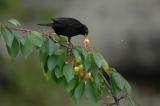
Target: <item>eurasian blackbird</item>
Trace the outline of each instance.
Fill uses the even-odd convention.
[[[46,26],[51,26],[57,35],[60,35],[68,37],[68,42],[71,43],[71,37],[79,35],[83,35],[85,38],[89,38],[87,37],[88,35],[88,30],[87,26],[83,24],[79,21],[73,18],[66,18],[62,17],[60,18],[50,19],[54,22],[46,24],[39,24],[37,25]]]

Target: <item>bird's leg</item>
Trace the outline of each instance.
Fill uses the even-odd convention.
[[[68,49],[67,47],[68,51],[68,55],[69,61],[72,60],[72,56],[70,55],[72,55],[72,51],[73,45],[71,42],[71,37],[68,37]]]
[[[68,37],[68,43],[69,41],[68,48],[71,49],[73,48],[73,44],[71,42],[71,37]]]

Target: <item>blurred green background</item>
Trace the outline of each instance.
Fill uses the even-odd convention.
[[[72,17],[76,18],[86,24],[89,28],[89,33],[91,40],[92,44],[98,48],[104,54],[111,66],[115,67],[124,77],[128,79],[131,84],[133,88],[133,95],[138,102],[142,104],[142,106],[158,106],[160,97],[160,88],[159,84],[160,80],[160,70],[159,72],[160,61],[160,4],[159,0],[0,0],[0,22],[3,22],[11,18],[19,19],[25,29],[27,28],[43,32],[53,29],[37,26],[36,23],[46,23],[50,22],[50,17]],[[79,104],[74,104],[70,99],[67,93],[64,89],[62,85],[57,85],[51,80],[48,81],[44,78],[42,70],[40,66],[39,60],[36,49],[31,55],[28,60],[25,60],[20,54],[14,62],[8,55],[2,38],[0,38],[0,106],[95,106],[99,106],[99,104],[91,103],[84,98],[82,100]],[[73,38],[73,43],[80,44],[83,38],[80,36]]]

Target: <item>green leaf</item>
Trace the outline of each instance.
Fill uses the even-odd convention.
[[[3,28],[2,27],[1,32],[6,43],[9,48],[11,48],[14,38],[14,37],[11,30],[7,28]]]
[[[58,59],[57,61],[57,65],[60,67],[63,67],[64,63],[65,64],[67,57],[67,51],[64,52],[60,55],[56,55]]]
[[[61,69],[61,67],[60,69],[57,65],[54,70],[55,74],[55,75],[58,79],[62,77],[63,77],[63,73]]]
[[[21,34],[15,31],[13,31],[13,33],[16,39],[23,45],[25,44],[25,40],[24,35],[19,35]]]
[[[116,69],[113,69],[111,76],[111,78],[115,83],[119,89],[123,90],[123,89],[125,85],[125,81],[123,77],[116,71],[113,71]]]
[[[65,77],[67,82],[70,82],[74,77],[74,72],[73,67],[69,64],[65,64],[63,68],[63,74]]]
[[[9,54],[13,59],[16,58],[19,52],[20,48],[18,41],[15,39],[13,41],[12,47],[10,49],[7,45],[7,49]]]
[[[31,53],[32,53],[32,49],[33,47],[31,43],[28,39],[29,38],[25,36],[24,39],[25,37],[25,44],[23,45],[21,45],[21,49],[23,56],[24,54],[24,56],[26,60]]]
[[[73,49],[73,52],[72,52],[76,59],[77,58],[82,57],[83,62],[82,60],[83,64],[85,71],[89,71],[87,70],[89,69],[91,65],[89,59],[89,55],[86,49],[81,47],[77,47]]]
[[[125,89],[128,95],[131,95],[132,91],[132,89],[130,85],[126,79],[125,81]]]
[[[102,66],[103,70],[105,70],[105,73],[106,71],[109,76],[110,74],[109,69],[109,65],[107,61],[104,59],[102,61]]]
[[[16,26],[20,26],[21,25],[19,21],[15,19],[11,19],[7,21],[10,22],[8,23],[15,25]]]
[[[56,55],[62,55],[65,51],[66,53],[66,49],[64,48],[59,48],[61,49],[57,49],[55,52]]]
[[[52,71],[51,74],[51,78],[57,83],[58,80],[56,76],[54,71]]]
[[[2,35],[2,31],[1,33],[2,28],[0,26],[0,36]]]
[[[93,52],[93,58],[96,64],[100,69],[103,63],[102,59],[103,61],[103,58],[101,54],[97,52]]]
[[[44,40],[41,33],[34,31],[32,31],[28,36],[28,38],[32,44],[38,47],[41,47],[43,43],[43,39]]]
[[[98,73],[99,70],[96,70],[95,74],[92,70],[92,72],[93,78],[95,82],[95,83],[98,87],[101,83],[100,82],[100,78],[101,78]]]
[[[44,53],[46,53],[47,56],[49,53],[48,40],[49,39],[44,39],[44,41],[40,49],[42,49]]]
[[[67,41],[65,37],[61,36],[59,36],[59,43],[63,45],[67,45]]]
[[[55,43],[50,39],[48,39],[48,53],[50,57],[59,47],[60,46]]]
[[[49,70],[53,70],[57,64],[57,60],[56,56],[52,55],[54,56],[52,56],[48,58],[48,63],[47,61],[48,68]]]
[[[83,63],[85,71],[89,71],[87,70],[91,67],[91,63],[89,62],[88,55],[87,58],[83,60]]]
[[[79,102],[84,92],[84,82],[82,80],[75,89],[74,94],[76,102]]]
[[[112,91],[113,95],[116,96],[118,95],[121,90],[117,85],[115,81],[111,78],[110,80]]]
[[[82,47],[76,47],[75,49],[83,56],[84,60],[87,58],[88,53],[86,49]]]
[[[86,85],[85,90],[85,94],[88,99],[94,102],[97,102],[96,91],[95,91],[93,83],[89,80]]]
[[[47,80],[51,79],[52,75],[52,70],[46,70],[48,71],[44,71],[44,75]]]
[[[39,53],[42,69],[43,67],[46,71],[47,69],[48,71],[48,67],[46,67],[46,69],[44,68],[44,67],[48,65],[46,65],[47,63],[48,54],[45,46],[45,42],[43,42],[43,44],[41,48],[40,49]]]
[[[75,49],[73,49],[72,52],[75,58],[79,58],[80,56],[79,52]]]
[[[69,83],[66,83],[66,87],[65,85],[67,91],[70,92],[75,88],[77,83],[77,79],[76,78],[72,79]]]
[[[95,63],[93,62],[92,63],[92,67],[91,68],[92,72],[91,70],[93,77],[97,77],[99,70],[99,69]]]

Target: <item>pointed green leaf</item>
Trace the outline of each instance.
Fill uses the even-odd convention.
[[[64,52],[60,55],[56,55],[58,59],[57,62],[57,64],[60,68],[61,66],[62,68],[65,63],[67,58],[67,52]]]
[[[112,78],[111,77],[110,82],[111,86],[113,95],[116,96],[120,93],[121,90],[117,85],[114,79]]]
[[[75,49],[73,49],[72,52],[75,58],[79,58],[80,56],[79,52]]]
[[[74,94],[76,102],[79,102],[84,92],[84,82],[82,80],[75,89]]]
[[[48,39],[48,53],[50,57],[59,47],[59,45],[55,43],[50,39]]]
[[[89,71],[87,70],[91,67],[91,63],[89,62],[88,55],[87,58],[83,60],[83,64],[85,71]]]
[[[102,68],[108,73],[109,66],[108,62],[104,59],[102,61]]]
[[[96,63],[92,62],[92,67],[91,68],[92,72],[91,70],[93,77],[97,77],[99,70],[98,65],[97,67]]]
[[[96,64],[100,69],[103,63],[103,58],[100,53],[96,52],[93,52],[93,58]]]
[[[44,40],[41,33],[34,31],[32,31],[28,36],[28,38],[32,44],[38,47],[41,47],[43,43],[43,39]]]
[[[112,71],[111,78],[115,83],[119,89],[123,90],[123,89],[125,85],[125,81],[123,77],[117,72],[116,71]]]
[[[57,60],[56,56],[52,55],[54,56],[52,56],[48,58],[48,63],[47,61],[48,68],[49,70],[53,70],[57,64]]]
[[[94,88],[93,83],[89,80],[86,85],[85,90],[85,94],[88,99],[94,102],[97,102],[96,92]]]
[[[0,36],[2,35],[2,31],[1,33],[2,28],[0,26]]]
[[[66,48],[59,48],[61,49],[57,49],[55,52],[56,55],[62,55],[65,51],[66,53]]]
[[[74,72],[73,67],[69,64],[65,64],[63,68],[63,74],[65,77],[67,82],[70,82],[74,77]]]
[[[15,19],[11,19],[7,21],[10,22],[8,23],[15,25],[16,26],[20,26],[21,25],[19,21]]]
[[[88,54],[86,49],[82,47],[78,47],[74,48],[78,51],[79,51],[79,53],[84,57],[82,58],[86,59]]]
[[[13,41],[12,47],[10,49],[7,45],[7,49],[9,54],[13,59],[16,58],[19,52],[20,47],[18,42],[15,38]]]
[[[85,94],[88,99],[95,102],[97,101],[96,94],[96,92],[94,88],[93,83],[89,80],[86,85],[85,90]]]
[[[45,66],[45,64],[47,64],[48,54],[45,46],[45,42],[43,42],[43,44],[41,48],[40,49],[39,54],[42,68],[46,67]],[[46,69],[48,70],[48,66]],[[48,65],[46,65],[46,66],[47,66]]]
[[[132,91],[132,89],[130,85],[126,79],[125,81],[125,89],[128,95],[131,95]]]
[[[44,75],[47,80],[51,79],[52,75],[52,70],[46,70],[48,71],[44,71]]]
[[[61,69],[61,67],[60,69],[57,65],[54,70],[55,74],[55,75],[58,79],[62,77],[63,77],[63,73]]]
[[[32,53],[32,49],[33,47],[31,43],[28,39],[29,38],[25,36],[24,39],[25,37],[25,44],[23,45],[21,45],[21,49],[23,56],[24,54],[24,56],[26,60],[31,53]]]
[[[59,43],[63,45],[67,45],[67,41],[65,37],[63,36],[59,36]]]
[[[68,92],[70,92],[75,88],[77,83],[77,79],[76,78],[72,79],[68,84],[67,82],[65,87]]]
[[[7,28],[3,28],[2,27],[1,32],[6,43],[9,48],[11,48],[14,38],[14,37],[11,30]]]
[[[23,45],[25,44],[25,40],[24,35],[19,35],[21,34],[15,31],[13,31],[13,33],[16,39]]]

